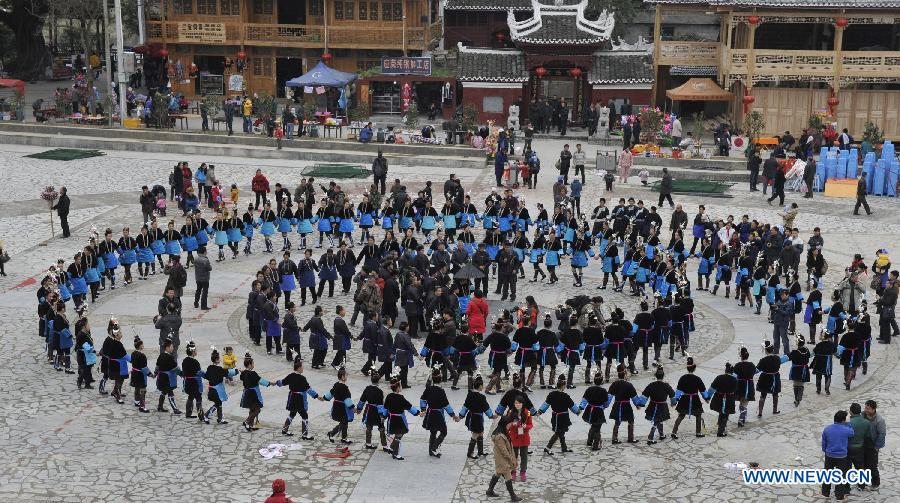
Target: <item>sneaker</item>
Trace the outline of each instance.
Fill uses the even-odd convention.
[[[283,429],[282,430],[282,434],[286,436],[293,436],[294,434],[294,433],[287,431],[289,430]]]
[[[376,445],[372,444],[365,444],[364,447],[366,449],[372,450],[376,450],[378,448]]]
[[[524,482],[528,481],[527,480],[526,472],[523,471],[519,473],[519,481]]]
[[[303,434],[300,438],[303,440],[308,440],[310,441],[314,439],[314,436],[309,435],[307,434]]]
[[[333,434],[329,433],[328,432],[327,437],[330,443],[335,443],[334,436]]]

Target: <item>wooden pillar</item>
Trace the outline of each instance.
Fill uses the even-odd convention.
[[[834,56],[834,79],[832,88],[835,95],[840,91],[840,81],[842,70],[842,50],[843,36],[845,28],[835,25],[835,35],[833,52]],[[836,16],[838,18],[843,17],[843,11]]]
[[[655,3],[654,35],[653,62],[654,76],[654,81],[652,89],[650,107],[657,107],[657,97],[659,86],[659,82],[660,78],[659,73],[660,45],[661,31],[661,21],[662,17],[660,3]]]
[[[757,24],[749,24],[748,38],[747,45],[748,49],[747,60],[747,74],[746,81],[747,93],[751,93],[753,86],[753,72],[755,68],[755,32],[757,28]]]

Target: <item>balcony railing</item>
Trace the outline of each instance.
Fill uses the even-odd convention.
[[[660,65],[683,65],[714,66],[719,64],[719,42],[713,42],[664,41],[660,43]]]
[[[281,47],[315,48],[324,47],[325,29],[323,25],[257,24],[243,24],[225,23],[226,40],[224,44],[237,45],[243,43],[247,45]],[[356,48],[403,49],[403,31],[402,27],[382,26],[345,26],[337,25],[328,27],[328,46],[335,48]],[[147,22],[147,37],[152,42],[207,44],[211,42],[184,40],[179,40],[179,22]],[[433,26],[406,28],[406,48],[413,50],[424,50],[427,42],[441,31]],[[425,40],[426,30],[429,34],[429,40]]]

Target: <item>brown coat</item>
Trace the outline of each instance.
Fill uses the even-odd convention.
[[[506,480],[511,480],[511,474],[517,467],[517,461],[509,438],[501,432],[492,436],[494,458],[495,462],[495,474],[502,477]]]

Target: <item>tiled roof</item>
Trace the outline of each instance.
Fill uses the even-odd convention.
[[[654,80],[653,73],[652,57],[644,53],[635,53],[613,52],[606,51],[593,54],[593,65],[589,75],[589,83],[602,85],[617,84],[652,84]]]
[[[512,83],[528,81],[529,76],[526,70],[523,52],[519,50],[505,49],[482,49],[468,48],[459,44],[459,49],[457,63],[457,80],[462,81],[499,82],[508,82]]]
[[[677,65],[670,67],[669,71],[670,75],[697,76],[714,76],[718,74],[718,70],[717,66],[697,66]]]
[[[570,45],[598,44],[609,39],[615,24],[614,15],[605,11],[595,20],[590,20],[584,17],[584,11],[587,5],[587,0],[561,2],[557,5],[544,3],[537,0],[531,0],[533,16],[521,21],[516,20],[513,11],[509,11],[507,23],[509,27],[512,41],[519,43]]]
[[[530,10],[532,7],[530,0],[446,0],[445,10],[480,10],[485,11]]]
[[[687,4],[747,7],[794,8],[801,9],[830,8],[840,8],[863,9],[900,8],[900,0],[643,0],[647,3],[654,4]]]

